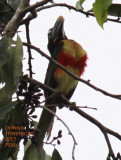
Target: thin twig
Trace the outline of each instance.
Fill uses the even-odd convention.
[[[112,130],[106,127],[97,120],[91,116],[80,109],[78,108],[80,107],[76,107],[74,103],[71,103],[71,102],[63,96],[63,97],[60,98],[63,98],[64,97],[64,102],[66,99],[67,103],[67,104],[71,104],[69,105],[62,105],[68,108],[73,111],[74,111],[89,121],[98,127],[102,132],[105,138],[109,151],[109,156],[113,158],[114,159],[115,157],[110,141],[108,137],[108,133],[109,134],[119,139],[120,141],[121,139],[121,135],[116,132],[115,132]],[[47,86],[43,84],[42,87],[48,90],[52,87],[47,87]],[[39,83],[41,87],[41,83],[35,80],[33,81],[36,82],[39,86]],[[50,110],[46,107],[48,106],[43,106],[43,108],[45,108],[46,110]],[[49,90],[53,92],[53,90],[56,94],[56,90],[53,89]],[[32,82],[33,80],[29,78],[29,82],[31,80]],[[49,107],[51,107],[50,104]],[[75,148],[74,146],[74,148],[73,151]]]
[[[40,82],[34,79],[27,77],[27,81],[31,83],[31,82],[39,85],[41,89],[42,88],[44,90],[54,93],[56,93],[56,90],[52,88],[47,85]],[[24,77],[23,76],[23,78],[24,78]],[[26,77],[25,76],[25,78],[26,78]]]
[[[53,3],[50,5],[43,6],[38,3],[38,4],[35,5],[30,8],[29,6],[28,9],[25,11],[27,12],[31,10],[31,8],[34,8],[36,12],[39,12],[43,10],[47,9],[51,8],[50,9],[54,7],[65,7],[69,9],[70,10],[74,10],[75,11],[83,14],[87,17],[91,16],[94,17],[95,17],[93,13],[91,13],[88,11],[78,10],[73,6],[69,5],[65,3]],[[34,16],[30,13],[28,16],[28,17],[21,21],[20,25],[22,25],[31,20],[37,17],[35,16]],[[110,18],[106,18],[108,19],[105,21],[109,21],[117,23],[121,23],[121,20],[120,22],[119,18],[114,19]]]
[[[106,128],[107,133],[115,137],[121,141],[121,135],[118,133],[108,128]]]
[[[109,155],[113,157],[112,158],[114,157],[114,153],[112,149],[112,147],[107,134],[109,133],[110,134],[116,137],[120,140],[121,140],[121,135],[120,135],[117,133],[109,129],[102,124],[97,120],[91,116],[80,109],[75,107],[74,106],[72,110],[72,107],[71,110],[75,111],[77,113],[88,120],[95,125],[101,130],[104,135],[106,142],[108,146],[109,151]]]
[[[87,11],[81,10],[76,9],[74,6],[69,5],[65,3],[52,3],[54,4],[44,6],[36,9],[37,12],[39,12],[45,9],[47,9],[55,7],[65,7],[69,9],[70,10],[74,10],[75,11],[83,14],[87,17],[91,16],[94,17],[96,16],[94,14]],[[117,16],[117,19],[115,19],[107,18],[107,21],[116,22],[117,23],[121,23],[121,20],[120,22]]]
[[[67,129],[69,133],[69,136],[70,134],[72,138],[74,142],[74,143],[72,151],[72,159],[75,160],[74,151],[75,153],[75,148],[77,144],[76,140],[73,134],[67,124],[56,114],[48,108],[44,106],[39,106],[42,108],[46,110],[52,114],[57,118],[57,120],[61,121],[63,124]]]
[[[27,7],[22,10],[23,13],[25,14],[29,12],[30,12],[35,9],[48,3],[49,2],[51,2],[51,0],[43,0],[39,2],[37,2],[34,4]]]
[[[39,53],[43,56],[47,58],[47,59],[55,64],[62,69],[62,70],[75,79],[87,85],[95,90],[100,92],[107,96],[120,100],[121,100],[121,95],[118,95],[112,94],[104,90],[99,88],[92,84],[91,84],[89,80],[85,80],[81,78],[80,78],[71,72],[63,66],[46,54],[41,50],[33,45],[23,42],[24,47],[25,46],[28,46],[33,49]]]
[[[72,110],[76,112],[85,118],[93,123],[100,128],[100,126],[103,126],[104,127],[106,132],[111,135],[115,137],[120,140],[121,140],[121,135],[114,131],[108,128],[103,125],[98,121],[86,113],[80,109],[79,108],[78,106],[72,105],[74,104],[70,102],[67,98],[62,95],[60,95],[63,100],[64,97],[64,101],[66,101],[68,105],[62,105],[68,108],[70,108],[70,110]],[[28,81],[31,81],[38,84],[39,86],[48,91],[50,91],[54,93],[58,92],[57,91],[50,87],[36,80],[29,78],[28,77]]]
[[[94,107],[82,106],[74,106],[74,107],[86,109],[91,109],[96,110],[98,109]],[[71,108],[72,106],[73,105],[68,106],[70,105],[67,106],[66,104],[67,107]]]
[[[28,51],[28,56],[29,54],[28,60],[29,70],[28,68],[31,79],[32,77],[32,73],[33,75],[32,68],[32,58],[33,60],[32,56],[31,49],[30,47],[27,47]],[[28,21],[25,25],[26,29],[26,35],[27,43],[31,44],[29,30],[29,23]]]

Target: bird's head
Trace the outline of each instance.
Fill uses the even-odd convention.
[[[64,18],[61,16],[59,16],[55,23],[54,27],[49,30],[48,35],[48,49],[50,52],[51,53],[52,53],[55,46],[59,41],[67,39],[67,38],[64,31]]]

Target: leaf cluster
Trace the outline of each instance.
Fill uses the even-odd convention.
[[[106,21],[108,17],[109,16],[113,16],[117,17],[118,20],[121,15],[121,4],[116,4],[112,3],[112,0],[95,0],[95,1],[92,6],[92,10],[91,8],[87,13],[88,16],[88,12],[93,12],[99,25],[103,28],[103,26]],[[79,10],[84,10],[83,3],[87,0],[78,0],[76,4],[76,9]]]
[[[4,0],[0,0],[0,33],[1,35],[6,25],[10,20],[13,16],[20,2],[20,0],[8,0],[10,1]]]
[[[16,92],[18,83],[19,83],[19,80],[22,75],[22,61],[23,53],[22,44],[20,38],[18,37],[16,41],[11,40],[13,39],[7,38],[5,35],[0,41],[0,82],[1,86],[0,93],[0,122],[2,119],[2,122],[0,128],[1,128],[3,123],[6,122],[3,120],[7,118],[6,117],[7,113],[11,110],[16,103],[15,101],[12,101],[12,97],[15,92]]]

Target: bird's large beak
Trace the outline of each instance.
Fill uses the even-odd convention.
[[[64,19],[61,15],[60,17],[57,18],[59,19],[57,19],[55,24],[52,30],[52,39],[55,41],[59,38],[65,39],[66,37],[64,31]]]

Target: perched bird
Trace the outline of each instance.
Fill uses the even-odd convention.
[[[68,39],[64,31],[64,19],[61,15],[57,20],[53,28],[50,29],[48,35],[48,49],[50,53],[52,58],[62,65],[71,72],[79,77],[82,75],[86,66],[87,56],[86,52],[76,41]],[[45,84],[57,90],[62,94],[69,100],[71,97],[77,85],[78,81],[66,73],[59,67],[52,62],[50,62],[47,71],[45,80]],[[40,133],[39,137],[41,137],[41,139],[44,139],[45,135],[49,130],[51,128],[54,117],[52,114],[44,109],[40,118],[39,124],[38,127],[40,129]],[[56,111],[56,107],[52,107],[52,105],[60,104],[61,102],[55,97],[57,96],[49,98],[53,93],[48,91],[45,91],[45,96],[47,99],[45,105],[48,105],[48,108],[54,112]]]

